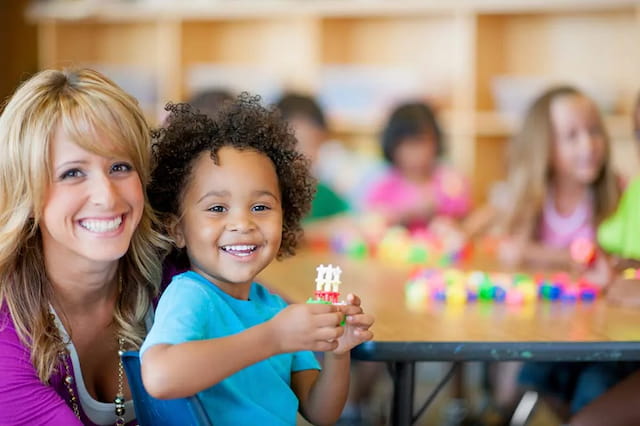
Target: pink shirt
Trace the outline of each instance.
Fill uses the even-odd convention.
[[[436,204],[436,215],[446,216],[454,218],[461,218],[469,211],[470,205],[469,187],[465,179],[450,167],[443,165],[437,165],[430,180],[424,184],[418,185],[405,179],[397,170],[392,168],[379,180],[372,185],[365,199],[365,206],[372,209],[388,212],[400,212],[408,210],[420,202],[426,193],[432,193]],[[427,218],[408,225],[411,228],[427,225]]]
[[[593,216],[594,205],[593,197],[591,194],[583,199],[570,215],[563,216],[556,210],[552,195],[550,193],[546,199],[542,214],[540,225],[540,242],[549,246],[561,248],[568,248],[575,239],[580,238],[586,238],[591,241],[595,241],[595,226]]]

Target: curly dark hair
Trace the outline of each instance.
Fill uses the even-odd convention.
[[[301,220],[309,211],[314,194],[316,182],[310,173],[308,160],[296,150],[297,141],[290,128],[274,108],[268,109],[262,106],[259,97],[243,93],[232,102],[228,102],[211,118],[194,110],[190,105],[185,103],[175,104],[169,103],[165,108],[169,113],[165,126],[152,132],[153,150],[156,163],[151,178],[148,193],[151,204],[166,225],[170,217],[180,216],[182,197],[190,180],[193,164],[202,152],[209,151],[214,162],[218,162],[217,151],[223,147],[231,147],[241,150],[253,150],[264,154],[269,157],[275,166],[282,198],[283,218],[282,242],[277,256],[278,260],[294,254],[302,233]],[[170,257],[178,266],[188,267],[188,262],[184,252],[175,250]]]

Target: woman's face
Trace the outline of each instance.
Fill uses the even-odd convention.
[[[43,215],[40,225],[45,256],[49,261],[59,259],[65,264],[78,266],[98,262],[113,262],[124,256],[128,249],[133,235],[140,221],[144,207],[144,195],[141,180],[130,159],[116,157],[108,158],[87,151],[72,141],[63,128],[58,128],[51,142],[50,155],[51,175],[45,198]],[[109,141],[105,139],[104,144],[109,145]]]
[[[553,133],[552,156],[553,173],[557,178],[568,179],[576,183],[590,185],[595,181],[601,172],[604,163],[606,152],[606,140],[599,114],[594,104],[588,98],[577,95],[569,95],[560,97],[552,101],[550,110]]]
[[[437,153],[437,147],[436,138],[433,132],[427,131],[419,134],[406,137],[399,142],[393,154],[393,162],[403,176],[412,181],[421,181],[428,178],[431,174]]]

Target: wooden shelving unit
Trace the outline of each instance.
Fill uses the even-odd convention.
[[[324,69],[333,66],[406,69],[425,78],[419,94],[437,102],[448,138],[451,161],[472,177],[476,199],[481,199],[488,185],[504,174],[504,148],[518,121],[501,110],[495,100],[496,77],[507,75],[558,82],[568,82],[589,87],[606,108],[607,122],[614,141],[614,157],[624,171],[632,170],[639,155],[631,142],[630,110],[640,85],[640,1],[622,0],[420,0],[321,0],[313,1],[295,0],[87,1],[89,0],[34,2],[27,13],[30,20],[38,25],[40,68],[80,65],[130,68],[134,80],[147,88],[141,101],[153,116],[167,100],[186,100],[191,94],[190,71],[205,63],[231,67],[256,67],[255,79],[264,74],[278,79],[287,88],[315,92],[320,89]],[[372,143],[381,124],[382,113],[360,120],[332,116],[336,131],[344,138]],[[514,86],[515,97],[523,87]]]

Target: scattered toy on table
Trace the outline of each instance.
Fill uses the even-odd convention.
[[[579,264],[589,266],[587,265],[592,265],[595,260],[597,251],[595,243],[589,239],[585,238],[577,238],[571,243],[570,248],[570,252],[572,260]]]
[[[598,295],[601,288],[583,279],[575,281],[566,273],[558,273],[550,275],[538,275],[533,276],[526,274],[489,273],[481,271],[464,272],[456,269],[448,269],[422,268],[413,273],[405,287],[406,297],[416,304],[417,300],[426,302],[430,299],[456,305],[460,305],[477,300],[504,303],[510,305],[518,305],[535,303],[538,299],[571,303],[581,301],[586,302],[593,301]]]
[[[623,275],[622,273],[624,279],[640,279],[640,269],[630,268],[628,268],[623,271]]]
[[[398,226],[388,228],[384,233],[376,231],[375,238],[356,232],[342,232],[331,237],[330,245],[331,250],[336,253],[345,255],[353,259],[375,258],[384,262],[403,265],[430,265],[447,266],[460,263],[470,257],[472,246],[464,240],[460,234],[453,233],[433,232],[430,228],[411,233],[405,228]]]

